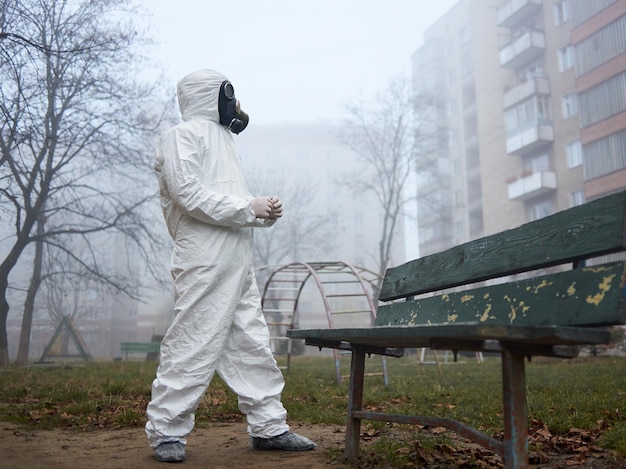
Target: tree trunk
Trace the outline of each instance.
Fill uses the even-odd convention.
[[[33,272],[27,295],[25,302],[17,357],[16,364],[20,365],[24,365],[28,363],[30,340],[31,336],[33,312],[37,293],[41,284],[41,275],[43,259],[43,242],[41,237],[44,233],[44,222],[40,216],[37,223],[37,233],[38,237],[35,246],[35,254],[33,264]]]
[[[0,280],[0,354],[0,367],[5,367],[9,365],[9,363],[7,329],[6,325],[9,309],[9,305],[6,296],[8,284],[6,276],[3,271]]]
[[[0,367],[6,367],[10,364],[9,360],[7,328],[7,322],[9,311],[9,305],[7,297],[8,291],[8,278],[10,273],[17,261],[18,256],[17,252],[22,252],[14,246],[12,251],[0,265]]]
[[[8,293],[8,280],[10,273],[17,263],[19,257],[28,243],[27,239],[27,235],[21,236],[18,234],[17,240],[10,252],[0,265],[0,367],[4,367],[9,366],[8,340],[7,331],[7,321],[9,312]],[[24,232],[28,234],[29,230]],[[32,224],[29,226],[32,228]]]

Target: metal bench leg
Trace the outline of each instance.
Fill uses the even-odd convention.
[[[526,392],[524,354],[517,350],[513,350],[503,345],[502,350],[502,372],[504,419],[504,469],[528,469],[528,429],[526,399]]]
[[[363,388],[364,382],[365,353],[361,351],[353,349],[351,361],[350,382],[346,435],[345,452],[348,459],[356,459],[359,455],[359,447],[361,419],[353,417],[353,412],[362,409]]]

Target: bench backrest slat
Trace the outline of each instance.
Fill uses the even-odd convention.
[[[387,270],[380,292],[379,300],[386,301],[431,292],[494,278],[591,258],[607,254],[626,250],[626,190],[555,214],[519,227],[463,244],[439,253],[417,259]]]
[[[471,322],[499,325],[512,325],[608,326],[626,323],[626,262],[616,262],[599,266],[576,269],[514,282],[396,303],[392,303],[379,306],[375,326],[435,324]]]

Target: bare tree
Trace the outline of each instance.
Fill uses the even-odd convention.
[[[351,175],[342,181],[355,193],[368,192],[375,195],[383,214],[377,259],[379,274],[382,278],[389,266],[394,243],[400,228],[407,204],[416,197],[416,188],[407,186],[417,173],[427,171],[433,164],[433,154],[439,138],[439,131],[435,122],[437,101],[432,95],[413,95],[408,78],[401,75],[390,81],[384,92],[378,94],[373,102],[356,101],[347,105],[348,118],[338,139],[341,143],[355,152],[362,161],[362,170],[357,176]]]
[[[4,225],[12,227],[10,233],[1,240],[3,257],[0,261],[0,367],[9,364],[6,323],[9,311],[9,276],[32,243],[44,243],[48,248],[64,252],[74,265],[74,271],[85,271],[102,283],[134,298],[141,297],[141,276],[114,268],[102,261],[107,258],[124,258],[130,251],[141,257],[150,271],[152,248],[161,244],[162,238],[156,236],[146,219],[148,203],[154,200],[155,190],[150,164],[152,151],[149,139],[164,116],[155,102],[167,102],[156,93],[158,83],[146,84],[137,79],[142,71],[141,47],[146,45],[133,22],[136,15],[129,0],[15,0],[1,5],[0,70],[0,211]],[[112,251],[101,253],[102,232],[115,235],[118,242]],[[41,281],[35,267],[31,287]],[[77,239],[87,248],[76,251]]]

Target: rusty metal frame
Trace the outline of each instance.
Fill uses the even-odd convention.
[[[333,314],[337,313],[332,310],[329,298],[355,296],[363,296],[367,302],[368,310],[356,311],[369,313],[371,324],[375,321],[377,308],[377,304],[370,290],[378,291],[382,280],[379,275],[363,267],[357,266],[341,261],[331,261],[327,262],[298,262],[282,265],[263,268],[259,270],[271,270],[263,288],[261,301],[264,312],[266,311],[266,304],[271,301],[287,301],[292,302],[291,319],[289,326],[292,330],[297,322],[298,306],[302,292],[308,280],[312,278],[321,296],[329,328],[334,328]],[[330,282],[323,281],[322,277],[327,274],[341,274],[355,277],[350,283],[358,283],[360,290],[354,293],[344,294],[328,294],[325,284],[331,284],[346,283],[346,281]],[[291,273],[302,278],[292,281],[296,286],[292,290],[296,295],[292,298],[271,298],[269,293],[276,283],[287,283],[287,280],[278,280],[278,275],[287,273]],[[341,384],[342,378],[340,369],[339,350],[333,349],[337,384]],[[288,339],[287,354],[287,371],[291,365],[291,339],[280,337],[282,339]],[[382,357],[383,376],[384,384],[388,385],[386,358]],[[268,325],[272,326],[285,325],[282,323],[273,323],[268,320]],[[266,312],[266,320],[270,314]],[[349,313],[352,311],[345,311],[342,313]],[[268,308],[267,311],[275,311]],[[275,287],[274,290],[281,290]]]
[[[365,356],[373,351],[368,347],[355,344],[346,344],[352,351],[345,446],[345,455],[350,460],[355,460],[359,455],[361,419],[448,428],[460,435],[491,450],[503,459],[505,469],[528,469],[528,433],[525,372],[525,352],[514,345],[500,344],[500,349],[502,356],[503,415],[504,421],[504,441],[497,440],[476,429],[451,418],[390,414],[362,411],[363,396]]]

